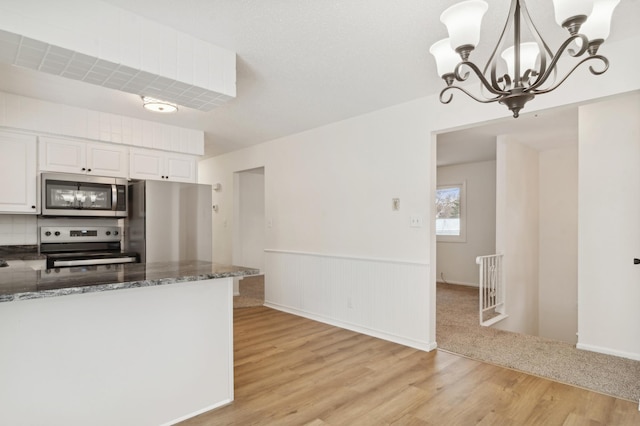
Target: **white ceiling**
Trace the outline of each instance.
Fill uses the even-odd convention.
[[[207,156],[224,153],[439,92],[443,86],[428,50],[431,44],[446,36],[446,30],[439,20],[440,13],[458,0],[106,0],[104,1],[237,53],[237,98],[208,113],[184,107],[175,115],[159,115],[143,110],[138,96],[0,63],[0,90],[11,93],[102,111],[125,115],[203,130]],[[488,0],[490,9],[484,19],[481,43],[471,58],[486,59],[505,20],[509,5],[506,0]],[[555,24],[551,0],[529,1],[531,17],[553,49],[565,38],[565,32]],[[611,41],[640,34],[636,19],[640,14],[640,0],[623,0],[614,13]],[[509,132],[533,132],[549,126],[527,126],[522,118],[509,122]],[[483,130],[503,133],[499,126]]]
[[[578,143],[578,112],[577,107],[571,106],[522,115],[517,120],[510,117],[497,120],[470,128],[448,132],[438,135],[437,144],[437,166],[443,166],[480,161],[496,160],[496,135],[504,135],[513,138],[519,142],[539,151],[558,148]]]

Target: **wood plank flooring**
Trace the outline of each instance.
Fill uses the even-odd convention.
[[[440,351],[424,352],[263,307],[234,309],[235,401],[231,404],[185,421],[181,426],[226,425],[546,425],[640,425],[640,414],[637,403],[622,400]]]

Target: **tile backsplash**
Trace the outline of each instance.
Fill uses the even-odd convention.
[[[38,228],[37,221],[37,216],[33,215],[23,215],[17,214],[13,215],[9,214],[0,214],[0,245],[33,245],[38,244],[38,236],[37,232]]]

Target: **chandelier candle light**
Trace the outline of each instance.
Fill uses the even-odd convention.
[[[445,104],[450,103],[454,94],[444,95],[452,89],[460,90],[475,100],[482,103],[498,102],[508,107],[516,119],[525,104],[537,95],[550,92],[559,87],[583,62],[601,60],[602,69],[588,68],[593,75],[600,75],[609,68],[608,58],[598,54],[598,49],[609,35],[612,13],[620,0],[553,0],[556,22],[570,33],[554,55],[542,38],[531,19],[524,0],[512,0],[507,21],[497,44],[483,70],[468,59],[479,41],[482,18],[488,9],[488,4],[482,0],[467,0],[450,7],[443,12],[440,18],[447,28],[450,37],[432,44],[430,52],[436,59],[438,73],[448,85],[440,92],[440,101]],[[466,81],[470,74],[469,69],[480,79],[481,90],[491,93],[483,99],[453,83]],[[587,53],[563,78],[556,82],[558,60],[566,52],[577,59]],[[500,74],[498,52],[503,49],[508,33],[513,28],[513,45],[502,52],[500,56],[506,63],[506,73]],[[521,42],[522,34],[521,19],[527,24],[529,35],[534,41]]]

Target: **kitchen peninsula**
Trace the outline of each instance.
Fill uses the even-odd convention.
[[[233,343],[232,298],[233,277],[256,274],[258,270],[199,261],[183,261],[152,264],[123,264],[84,270],[64,268],[57,270],[36,270],[26,267],[0,268],[0,378],[0,399],[4,408],[0,412],[0,424],[129,425],[151,425],[172,424],[233,401]]]

